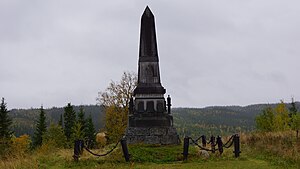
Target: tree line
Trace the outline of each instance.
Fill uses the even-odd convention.
[[[292,100],[289,109],[286,105],[282,100],[276,107],[268,107],[263,110],[262,113],[257,116],[255,120],[256,122],[256,126],[258,130],[267,132],[280,131],[292,130],[296,131],[296,136],[298,140],[299,135],[300,125],[300,112],[299,112],[293,99]]]
[[[13,109],[9,110],[9,115],[11,119],[12,117],[12,123],[11,128],[14,133],[14,135],[18,137],[19,136],[24,134],[28,134],[29,136],[33,137],[35,130],[35,125],[33,125],[33,121],[37,121],[39,117],[40,111],[40,106],[39,108],[21,109]],[[104,110],[103,106],[93,105],[83,105],[75,106],[77,105],[72,105],[74,110],[79,113],[81,107],[82,108],[84,109],[85,115],[87,117],[91,116],[92,117],[93,121],[96,131],[104,127]],[[64,107],[58,107],[46,108],[44,109],[46,118],[46,122],[47,126],[51,126],[49,125],[53,123],[57,124],[60,121],[61,117],[64,113]]]
[[[46,124],[46,118],[45,111],[42,105],[39,111],[39,115],[38,119],[35,124],[35,130],[32,138],[26,134],[16,137],[11,129],[12,121],[8,114],[7,105],[4,98],[2,98],[0,108],[0,155],[5,154],[10,151],[14,148],[21,147],[19,146],[26,148],[35,149],[45,144],[51,144],[51,146],[58,148],[70,148],[74,145],[74,140],[79,139],[86,140],[88,148],[94,147],[96,140],[96,132],[93,121],[91,116],[86,117],[85,112],[83,106],[80,107],[79,112],[76,112],[70,102],[64,108],[64,113],[60,115],[60,119],[58,123],[52,123],[49,125]]]

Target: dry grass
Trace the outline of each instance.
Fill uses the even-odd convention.
[[[170,167],[174,168],[189,168],[195,165],[197,169],[200,164],[209,168],[214,168],[216,164],[222,164],[233,167],[237,165],[241,166],[237,168],[251,168],[255,167],[270,168],[280,166],[291,168],[297,168],[300,164],[300,146],[299,142],[296,142],[295,133],[288,131],[287,132],[265,133],[256,133],[246,134],[240,133],[242,153],[240,158],[236,159],[233,157],[232,148],[223,150],[224,152],[221,157],[218,153],[211,155],[209,159],[203,159],[198,153],[197,148],[191,146],[189,152],[188,163],[184,163],[175,159],[182,158],[182,145],[175,147],[150,147],[145,146],[129,147],[133,160],[131,163],[126,163],[124,159],[120,146],[110,155],[106,157],[96,157],[84,151],[80,158],[80,162],[77,163],[72,159],[73,149],[57,149],[51,145],[44,145],[33,152],[29,152],[24,154],[10,155],[0,161],[0,169],[29,168],[93,168],[132,168],[132,166],[139,168],[151,168],[156,167],[166,168]],[[92,151],[100,154],[105,152],[111,148],[109,145],[106,149],[97,149]],[[170,158],[170,154],[174,155],[174,159]],[[161,152],[167,155],[163,158]],[[157,162],[158,155],[161,160]],[[228,140],[225,136],[223,140]]]
[[[13,156],[9,156],[2,160],[0,160],[0,168],[7,169],[17,169],[28,168],[37,169],[38,167],[38,163],[35,157],[29,155],[25,155],[17,157],[15,155]]]
[[[241,137],[241,143],[249,149],[256,152],[257,153],[263,154],[264,153],[271,158],[274,157],[274,160],[281,159],[285,161],[286,162],[294,163],[295,164],[300,165],[300,141],[296,139],[295,134],[295,132],[291,131],[285,131],[283,132],[259,132],[248,134],[242,134]]]

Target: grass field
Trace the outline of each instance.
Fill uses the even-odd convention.
[[[159,152],[164,148],[150,147],[145,148],[149,151],[141,151],[132,157],[132,161],[127,163],[123,158],[120,152],[120,148],[113,154],[107,157],[94,157],[87,154],[85,152],[78,162],[74,162],[72,158],[72,150],[60,150],[56,152],[48,154],[42,155],[38,155],[36,154],[19,159],[11,159],[11,161],[2,162],[0,165],[1,168],[44,168],[46,169],[51,168],[55,169],[66,168],[105,168],[109,169],[116,168],[147,168],[151,169],[156,168],[185,168],[190,169],[195,168],[228,168],[232,169],[237,168],[253,169],[258,168],[297,168],[290,165],[288,166],[273,164],[269,161],[257,158],[251,157],[241,157],[237,159],[230,154],[231,150],[225,154],[221,156],[213,155],[208,159],[204,159],[191,151],[188,161],[184,162],[179,159],[175,160],[173,159],[179,157],[176,155],[167,156],[172,152],[169,150],[176,150],[182,147],[178,146],[176,147],[169,147],[165,148],[167,153]],[[157,151],[160,153],[153,153],[150,155],[145,155],[148,152],[153,152]],[[140,149],[131,148],[132,150],[139,151]],[[144,155],[139,157],[137,154]],[[149,160],[145,159],[149,156]],[[146,150],[144,148],[140,150]],[[178,152],[173,152],[176,154]]]
[[[241,148],[242,153],[239,158],[235,158],[233,154],[233,148],[225,149],[223,154],[220,157],[219,153],[211,154],[210,152],[210,157],[207,159],[198,154],[198,148],[190,144],[188,160],[183,163],[182,149],[182,145],[173,146],[141,145],[133,145],[129,146],[129,152],[131,155],[131,161],[126,163],[123,157],[122,150],[120,146],[108,156],[102,157],[95,157],[85,151],[77,163],[72,159],[73,149],[55,149],[45,146],[36,151],[4,159],[0,161],[0,168],[18,168],[22,169],[33,168],[44,168],[46,169],[51,168],[55,169],[66,168],[106,168],[110,169],[115,168],[162,168],[160,169],[169,168],[199,168],[242,169],[281,168],[300,168],[299,153],[299,143],[293,142],[295,141],[289,142],[286,138],[290,135],[284,134],[274,134],[267,136],[271,139],[258,140],[262,135],[254,135],[241,136],[242,143]],[[92,150],[97,153],[103,153],[111,147],[106,147],[106,150]],[[296,148],[296,150],[289,151],[289,146]],[[265,142],[271,143],[273,144],[265,144]]]

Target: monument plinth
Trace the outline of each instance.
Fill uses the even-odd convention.
[[[166,92],[165,88],[161,84],[160,77],[158,53],[157,46],[156,37],[154,16],[148,6],[147,6],[143,14],[141,19],[140,42],[138,70],[138,83],[133,94],[134,97],[130,100],[128,126],[126,132],[126,136],[128,144],[135,143],[158,144],[179,144],[179,137],[176,130],[173,126],[173,118],[171,114],[171,100],[168,95],[168,103],[167,105],[164,96]],[[168,111],[166,107],[166,106],[168,106]]]

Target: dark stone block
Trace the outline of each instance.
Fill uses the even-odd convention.
[[[145,139],[144,143],[149,144],[160,144],[160,137],[159,136],[155,136],[151,135],[152,136],[146,136]]]
[[[126,136],[128,144],[144,143],[147,144],[160,144],[164,145],[173,144],[179,144],[180,142],[178,134],[173,132],[168,132],[171,131],[176,131],[176,129],[172,127],[158,127],[150,128],[152,127],[142,129],[138,127],[130,127],[127,129]],[[151,132],[146,132],[149,131]]]
[[[139,85],[135,88],[134,93],[134,95],[139,94],[165,94],[166,92],[166,91],[160,84],[158,85],[151,85],[147,86]]]
[[[126,135],[127,143],[131,144],[142,143],[145,141],[145,136],[127,136]]]
[[[174,127],[170,127],[169,129],[168,127],[167,134],[168,135],[177,135],[177,132],[175,128]]]
[[[134,128],[129,128],[128,134],[130,135],[145,136],[150,134],[149,129],[147,128],[140,128],[136,127]]]
[[[155,111],[154,108],[154,102],[152,101],[147,101],[147,104],[146,111],[152,113]]]
[[[168,119],[163,118],[161,119],[153,117],[151,118],[141,117],[143,118],[136,118],[131,120],[129,124],[130,127],[155,127],[164,126],[166,127],[171,126],[171,121]]]
[[[156,127],[154,128],[150,128],[150,135],[155,135],[162,136],[167,134],[167,128],[162,128],[164,127],[158,128],[160,127]]]
[[[138,112],[140,113],[145,111],[144,106],[144,102],[142,101],[141,100],[138,104]]]
[[[164,106],[163,102],[159,101],[157,103],[157,112],[159,113],[163,113],[164,111]]]

